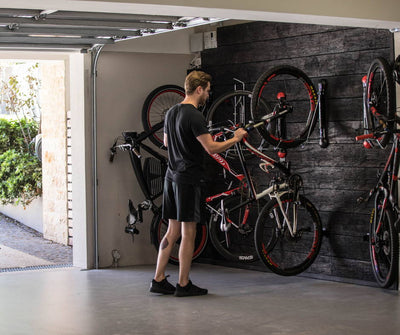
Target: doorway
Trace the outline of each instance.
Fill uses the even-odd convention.
[[[40,185],[42,190],[37,195],[29,204],[22,201],[22,206],[11,204],[0,206],[0,228],[2,232],[0,242],[0,269],[28,269],[35,267],[72,265],[73,226],[72,203],[72,176],[71,141],[72,137],[70,107],[70,53],[54,53],[46,52],[33,54],[26,52],[5,52],[0,54],[0,66],[7,66],[7,72],[12,73],[19,78],[21,90],[28,91],[24,84],[24,77],[30,75],[35,77],[39,83],[36,94],[34,107],[37,118],[38,132],[41,136],[40,146],[34,144],[30,146],[31,152],[39,156],[42,178]],[[17,121],[23,116],[4,111],[0,117],[13,118]],[[28,74],[27,69],[33,67],[37,70]],[[37,152],[38,146],[41,154]]]

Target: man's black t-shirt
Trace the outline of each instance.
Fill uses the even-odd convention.
[[[204,149],[196,137],[200,135],[208,133],[205,119],[200,111],[190,104],[177,104],[168,111],[165,118],[164,127],[164,131],[167,135],[168,147],[168,153],[169,159],[166,177],[169,180],[180,183],[193,184],[199,184],[204,177],[204,173],[202,165],[203,161]]]

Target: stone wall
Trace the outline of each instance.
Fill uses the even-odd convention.
[[[43,159],[43,230],[44,238],[52,240],[59,243],[68,244],[68,229],[67,196],[66,135],[65,75],[65,66],[63,61],[43,63],[42,68],[42,87],[40,100],[43,101],[42,108]]]

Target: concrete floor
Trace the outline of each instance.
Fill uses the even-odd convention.
[[[5,273],[0,274],[0,334],[9,335],[20,334],[47,335],[80,334],[84,335],[171,334],[231,334],[256,334],[281,335],[286,334],[307,335],[400,334],[400,301],[398,291],[389,291],[371,287],[298,277],[281,277],[270,273],[251,271],[194,263],[192,273],[193,282],[209,289],[209,296],[179,298],[155,295],[147,292],[154,270],[154,266],[139,266],[128,268],[82,271],[76,268],[71,268]],[[172,265],[169,269],[171,282],[175,283],[177,279],[177,268]]]

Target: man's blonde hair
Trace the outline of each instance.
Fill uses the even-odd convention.
[[[204,90],[205,89],[207,88],[209,81],[211,84],[212,77],[208,74],[202,71],[191,71],[186,77],[184,85],[186,94],[189,95],[193,94],[197,87],[201,86]]]

